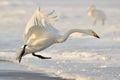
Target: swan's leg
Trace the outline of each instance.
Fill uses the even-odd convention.
[[[95,27],[97,20],[94,20],[93,26],[94,25]]]
[[[105,24],[105,20],[103,19],[102,21],[102,25],[104,25]]]
[[[23,49],[20,56],[19,57],[19,62],[20,64],[23,54],[24,56],[25,50],[25,49],[27,45],[24,45]]]
[[[46,57],[39,55],[34,54],[36,53],[32,53],[32,55],[42,59],[51,59],[51,57]]]

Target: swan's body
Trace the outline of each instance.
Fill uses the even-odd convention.
[[[24,37],[25,41],[25,45],[20,49],[19,50],[17,53],[16,59],[18,59],[20,63],[22,56],[23,56],[27,54],[28,54],[32,53],[34,57],[35,56],[36,56],[43,59],[49,59],[49,57],[42,57],[44,56],[34,54],[34,53],[45,49],[52,45],[52,44],[57,43],[61,43],[65,41],[69,36],[71,34],[75,32],[83,33],[86,34],[94,36],[98,38],[99,38],[96,33],[91,30],[85,30],[77,29],[73,29],[69,31],[64,35],[60,35],[57,29],[52,26],[52,22],[50,21],[55,21],[55,18],[53,18],[49,19],[49,17],[45,15],[38,10],[34,13],[34,15],[33,16],[28,23],[25,29]]]
[[[88,7],[88,16],[91,16],[94,20],[94,25],[96,25],[96,22],[99,20],[101,20],[103,25],[104,25],[106,18],[106,17],[105,13],[101,10],[96,9],[94,5],[92,5]]]

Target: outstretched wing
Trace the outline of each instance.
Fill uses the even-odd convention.
[[[58,32],[52,25],[51,19],[48,19],[50,18],[42,13],[37,9],[30,20],[28,22],[25,29],[24,35],[24,39],[26,44],[33,40],[37,39],[35,38],[40,38],[41,36],[41,38],[48,35],[48,33],[53,33],[51,32],[57,33]]]

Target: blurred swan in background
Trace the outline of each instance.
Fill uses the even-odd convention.
[[[53,44],[56,43],[61,43],[65,41],[71,34],[76,32],[81,33],[82,33],[93,36],[99,38],[99,36],[92,30],[88,29],[84,30],[80,29],[73,29],[69,30],[66,34],[62,35],[60,35],[58,30],[57,29],[53,27],[53,25],[56,21],[57,16],[55,16],[51,17],[54,12],[53,10],[51,13],[50,13],[46,15],[43,14],[40,10],[41,9],[37,9],[30,20],[28,22],[26,26],[24,36],[25,44],[18,50],[16,55],[16,59],[20,61],[18,62],[21,62],[22,57],[26,55],[31,53],[34,56],[38,57],[42,59],[51,59],[51,57],[43,57],[45,56],[35,54],[35,52],[41,51],[47,48]]]
[[[96,25],[97,21],[101,20],[102,21],[102,25],[106,24],[105,23],[106,17],[105,13],[101,10],[97,9],[96,8],[94,5],[92,5],[88,7],[88,16],[91,16],[93,18],[94,22],[93,24]]]

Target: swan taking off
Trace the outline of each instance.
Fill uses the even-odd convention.
[[[51,59],[51,57],[45,57],[41,55],[36,55],[35,52],[41,51],[47,48],[53,44],[56,43],[61,43],[65,41],[69,36],[71,34],[75,32],[82,33],[93,36],[99,38],[99,36],[92,30],[87,30],[77,29],[73,29],[69,30],[66,34],[62,35],[60,35],[58,30],[57,29],[53,27],[52,23],[55,22],[56,22],[56,17],[51,17],[54,12],[48,13],[50,14],[45,15],[38,9],[37,9],[30,20],[29,20],[25,29],[24,38],[25,43],[18,51],[16,57],[17,61],[18,59],[20,63],[22,58],[22,57],[26,55],[31,53],[34,56],[38,57],[42,59]]]
[[[103,25],[105,24],[106,17],[105,13],[101,10],[95,9],[97,8],[93,5],[92,5],[88,7],[88,16],[91,16],[94,20],[94,25],[96,25],[96,22],[99,20],[101,20]]]

